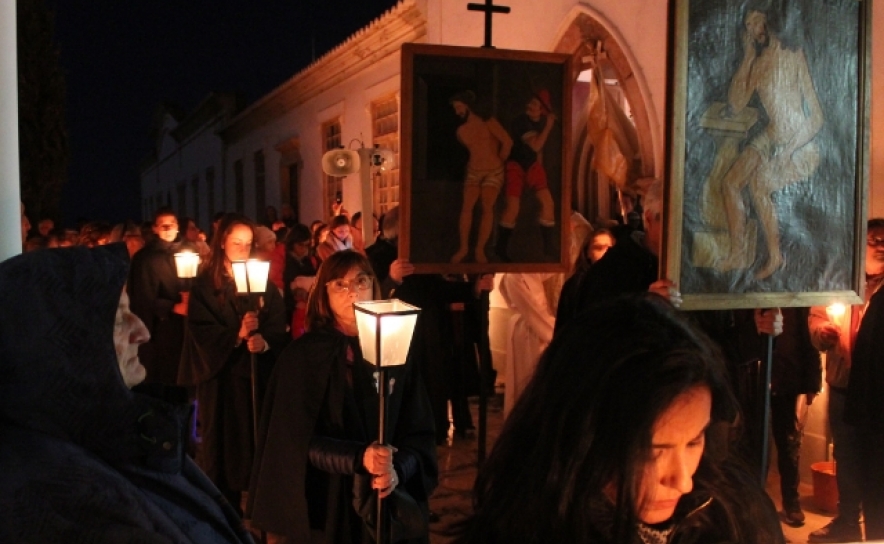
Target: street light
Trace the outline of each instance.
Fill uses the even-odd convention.
[[[254,297],[265,293],[268,279],[270,262],[256,259],[249,259],[244,261],[235,261],[231,263],[238,296],[246,297],[245,312],[252,310],[257,310],[257,306],[254,302]],[[257,447],[258,437],[257,354],[250,351],[250,365],[253,415],[253,429],[254,447]],[[257,330],[249,331],[249,336],[255,334]]]
[[[382,445],[386,444],[386,403],[389,392],[386,376],[386,368],[393,366],[401,366],[405,364],[420,309],[396,299],[391,300],[354,302],[359,341],[364,361],[377,367],[378,373],[379,415],[379,432],[378,443]],[[384,524],[384,502],[378,495],[376,525],[376,541],[380,544],[387,542]]]

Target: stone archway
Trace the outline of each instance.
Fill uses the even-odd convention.
[[[605,26],[590,14],[583,12],[576,15],[562,34],[553,51],[572,55],[574,70],[572,77],[576,80],[579,74],[595,64],[606,79],[616,79],[625,100],[629,103],[638,139],[638,155],[634,158],[633,166],[637,175],[644,178],[655,177],[656,165],[653,145],[650,113],[632,67],[623,47]],[[611,199],[616,199],[613,191],[608,191],[607,182],[599,183],[598,176],[590,167],[593,149],[588,139],[586,122],[576,122],[573,138],[574,150],[572,166],[572,201],[577,209],[592,221],[599,215],[605,218],[612,205]],[[575,97],[574,111],[582,111],[581,97]]]

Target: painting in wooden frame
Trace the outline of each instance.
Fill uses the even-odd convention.
[[[675,0],[671,1],[670,153],[663,271],[679,285],[686,309],[806,306],[862,302],[868,178],[869,1],[825,0],[737,1]]]
[[[399,257],[412,261],[417,272],[462,273],[508,272],[559,272],[567,269],[569,256],[566,241],[570,208],[569,172],[572,74],[570,56],[563,54],[405,43],[402,50],[402,95],[401,176]]]

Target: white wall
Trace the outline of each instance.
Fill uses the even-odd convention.
[[[257,130],[247,133],[228,146],[228,184],[233,188],[233,161],[243,157],[246,181],[253,180],[251,161],[253,153],[263,148],[267,162],[267,204],[279,207],[280,194],[280,173],[278,167],[281,155],[274,147],[281,142],[298,136],[303,167],[301,172],[300,217],[302,223],[308,224],[314,219],[327,219],[328,212],[323,210],[323,194],[321,162],[323,138],[319,128],[323,122],[340,117],[342,128],[341,142],[345,147],[358,148],[360,144],[353,139],[363,141],[367,147],[372,143],[371,102],[399,90],[400,55],[396,53],[372,65],[371,70],[366,70],[319,95]],[[359,174],[352,174],[343,180],[344,206],[351,214],[364,209],[359,181]],[[246,214],[251,215],[254,211],[253,186],[247,182],[246,196]]]
[[[16,18],[16,4],[14,0],[0,0],[0,261],[22,252],[20,219],[19,150],[18,127],[18,97],[16,43],[17,39]]]

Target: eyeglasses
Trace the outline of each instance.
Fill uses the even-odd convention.
[[[365,276],[360,276],[351,280],[339,279],[332,280],[326,283],[326,286],[334,293],[339,293],[361,291],[369,290],[372,286],[372,278]]]
[[[884,247],[884,238],[873,236],[869,236],[867,239],[867,245],[870,247]]]

